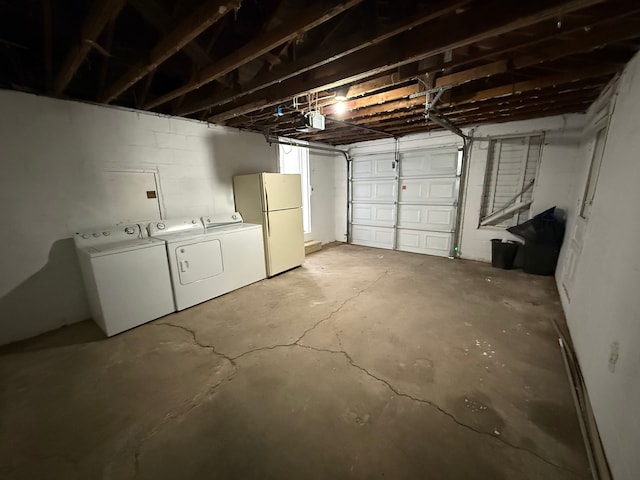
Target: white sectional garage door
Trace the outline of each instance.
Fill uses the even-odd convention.
[[[397,163],[393,152],[357,156],[352,159],[351,219],[351,243],[361,245],[442,256],[452,256],[457,213],[457,204],[460,181],[459,149],[457,145],[400,152]]]

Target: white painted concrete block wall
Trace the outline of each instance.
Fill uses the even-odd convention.
[[[0,167],[0,204],[3,235],[0,240],[0,344],[31,336],[90,317],[71,238],[72,233],[79,229],[115,223],[121,220],[110,216],[102,174],[104,170],[148,169],[158,172],[163,205],[167,217],[198,215],[233,210],[232,175],[262,171],[277,171],[276,149],[269,147],[261,136],[186,120],[41,97],[10,91],[0,91],[0,144],[2,148]]]
[[[565,212],[573,209],[573,201],[570,196],[577,160],[582,129],[584,122],[584,115],[567,115],[484,126],[480,126],[473,132],[473,136],[481,138],[514,135],[524,135],[545,132],[545,137],[540,165],[533,192],[532,212],[536,214],[554,206]],[[491,261],[491,249],[490,242],[491,238],[519,239],[501,228],[495,227],[479,227],[481,203],[488,153],[489,140],[475,140],[472,145],[465,190],[461,245],[460,250],[462,258],[483,261]]]
[[[636,55],[628,65],[619,81],[614,113],[611,118],[592,210],[585,234],[570,301],[563,289],[559,289],[574,344],[612,472],[615,480],[630,480],[640,478],[640,457],[637,452],[640,441],[640,257],[637,250],[640,243],[640,221],[638,215],[640,201],[640,56]],[[589,165],[589,158],[582,152],[575,186],[571,192],[574,211],[581,204]],[[558,284],[562,284],[565,255],[562,255],[556,273]],[[575,214],[569,220],[569,228],[573,225]],[[565,241],[562,254],[568,248]]]

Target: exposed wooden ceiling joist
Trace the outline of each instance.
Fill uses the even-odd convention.
[[[443,88],[436,109],[459,126],[561,113],[583,111],[607,83],[640,48],[640,5],[632,0],[538,0],[534,2],[512,2],[507,9],[503,0],[441,0],[391,2],[387,0],[313,0],[303,4],[289,0],[243,0],[240,9],[217,20],[210,28],[201,12],[216,5],[237,6],[241,0],[187,0],[89,0],[61,9],[49,0],[40,0],[36,10],[31,2],[10,2],[12,19],[2,18],[0,35],[7,48],[0,50],[0,87],[41,93],[64,94],[82,100],[104,100],[130,108],[154,109],[249,130],[335,144],[442,128],[425,120],[425,89]],[[326,117],[326,130],[313,133],[299,131],[305,122],[303,113],[318,108]],[[346,94],[346,101],[336,108],[337,96]],[[33,21],[34,12],[42,17]]]
[[[53,91],[55,95],[61,95],[73,78],[78,69],[91,49],[93,44],[100,35],[104,28],[111,19],[118,15],[126,0],[95,0],[93,7],[83,23],[78,41],[67,55],[55,79]]]
[[[446,2],[405,20],[399,21],[379,32],[364,31],[354,38],[343,40],[316,51],[294,62],[273,70],[253,80],[236,91],[224,92],[211,97],[193,102],[179,111],[179,115],[185,115],[206,109],[212,106],[224,104],[273,85],[349,55],[357,52],[363,49],[377,44],[434,19],[453,12],[469,3],[469,0],[464,0],[452,3]]]
[[[167,12],[154,0],[128,0],[131,5],[143,16],[146,21],[159,31],[165,35],[169,34],[173,27],[174,21],[171,15]],[[182,51],[189,56],[196,65],[203,66],[211,62],[211,59],[203,47],[195,41],[193,41],[183,47]]]
[[[339,61],[313,70],[312,78],[302,79],[297,77],[284,81],[279,84],[243,97],[242,101],[248,104],[244,110],[237,104],[221,108],[210,117],[210,121],[216,123],[234,117],[224,110],[233,109],[235,115],[255,110],[250,105],[256,98],[265,99],[268,105],[276,105],[290,98],[309,92],[329,89],[394,69],[402,65],[410,63],[488,38],[496,36],[546,20],[555,18],[559,15],[600,3],[604,0],[571,0],[563,2],[555,2],[547,1],[518,3],[517,8],[504,9],[504,2],[494,1],[486,5],[487,13],[487,22],[477,22],[477,15],[473,10],[457,15],[446,22],[436,25],[428,24],[409,31],[403,42],[404,48],[390,40],[377,45],[376,49],[369,52],[359,52],[347,56]]]
[[[202,70],[196,79],[178,88],[147,103],[144,109],[151,109],[199,88],[251,61],[259,57],[280,45],[294,38],[302,33],[312,29],[360,3],[363,0],[347,0],[326,11],[322,6],[310,8],[303,15],[285,22],[283,25],[261,35],[253,41],[212,65]]]
[[[119,79],[106,89],[104,96],[99,100],[104,103],[110,103],[122,93],[160,65],[185,46],[218,20],[231,11],[240,7],[242,0],[209,0],[186,18],[170,33],[161,40],[151,51],[148,60],[139,62],[122,75]]]

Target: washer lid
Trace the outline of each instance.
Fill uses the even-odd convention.
[[[141,239],[129,240],[97,245],[80,248],[81,251],[87,254],[91,257],[96,257],[113,254],[122,253],[129,251],[163,245],[165,243],[160,240],[152,238],[143,238]]]

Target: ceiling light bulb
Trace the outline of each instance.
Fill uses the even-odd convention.
[[[338,101],[344,101],[346,100],[346,96],[344,95],[343,95],[340,94],[336,95],[335,99]]]
[[[340,102],[335,104],[335,113],[339,114],[343,114],[346,110],[346,105],[344,102]]]

